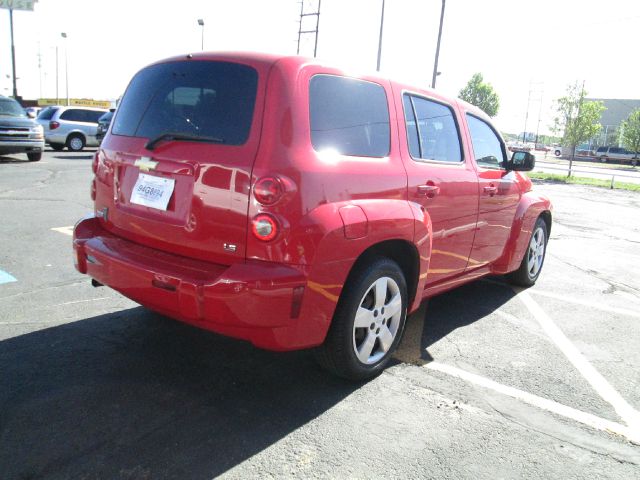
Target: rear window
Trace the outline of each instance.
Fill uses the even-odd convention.
[[[37,118],[40,120],[51,120],[54,114],[57,112],[58,108],[54,107],[45,107],[39,114]]]
[[[383,157],[388,155],[390,150],[390,130],[388,104],[384,88],[376,83],[330,75],[316,75],[310,81],[310,120],[312,145],[316,151],[332,150],[344,155],[375,157]]]
[[[132,80],[116,112],[112,134],[137,137],[154,138],[165,133],[172,133],[220,139],[222,144],[237,145],[244,144],[249,135],[257,89],[258,73],[249,66],[224,62],[188,61],[153,65],[139,72]]]

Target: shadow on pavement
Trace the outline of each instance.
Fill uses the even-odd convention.
[[[89,160],[93,159],[93,153],[87,153],[87,154],[65,155],[58,155],[54,154],[54,158],[58,159],[67,160]]]
[[[336,379],[318,368],[308,352],[272,353],[170,320],[141,308],[135,308],[46,329],[0,342],[0,476],[4,479],[61,478],[170,478],[207,479],[217,476],[259,452],[321,414],[352,393],[359,386]]]
[[[422,304],[419,310],[415,312],[408,318],[406,330],[403,339],[395,356],[397,360],[409,363],[418,364],[428,363],[435,360],[428,351],[428,348],[457,329],[470,325],[490,314],[501,307],[516,295],[509,285],[502,277],[494,277],[490,281],[482,280],[473,282],[432,298]]]

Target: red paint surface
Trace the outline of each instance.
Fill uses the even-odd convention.
[[[107,135],[98,154],[95,176],[95,213],[107,211],[107,217],[85,219],[75,228],[74,245],[78,270],[150,308],[183,321],[230,336],[246,339],[261,347],[278,350],[296,349],[318,345],[323,341],[347,277],[356,260],[367,250],[387,241],[403,241],[418,251],[419,277],[411,310],[423,299],[489,273],[504,273],[518,268],[536,218],[551,208],[549,200],[530,191],[531,184],[524,174],[479,168],[474,160],[464,112],[487,119],[479,110],[429,91],[409,87],[375,77],[358,77],[378,83],[386,90],[391,122],[391,151],[387,158],[337,156],[332,162],[315,152],[310,142],[308,90],[311,77],[318,73],[344,75],[340,70],[297,57],[279,57],[255,54],[200,54],[187,61],[232,61],[253,66],[259,73],[258,92],[250,136],[243,146],[167,141],[150,152],[143,147],[148,139]],[[408,152],[401,94],[406,90],[450,105],[455,113],[462,139],[464,162],[458,165],[413,161]],[[139,171],[134,162],[144,155],[159,163],[153,174],[175,179],[175,189],[166,213],[128,202]],[[261,205],[252,194],[252,186],[262,177],[276,177],[284,190],[273,204]],[[260,241],[251,232],[250,220],[265,212],[278,221],[278,235],[269,242]]]

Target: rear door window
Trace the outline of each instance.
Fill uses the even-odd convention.
[[[217,138],[221,144],[238,145],[244,144],[249,135],[254,110],[258,79],[257,71],[249,66],[225,62],[195,61],[155,64],[139,72],[132,80],[116,113],[112,133],[118,135],[151,138],[167,133],[181,134],[200,137]]]
[[[98,123],[98,121],[103,114],[104,116],[104,112],[100,111],[87,110],[86,113],[86,122],[94,123]]]
[[[61,121],[62,120],[80,122],[86,122],[86,117],[83,110],[77,109],[68,109],[63,112],[60,116]]]
[[[455,163],[462,162],[461,144],[460,138],[452,109],[446,105],[420,97],[404,94],[403,101],[406,127],[410,153],[413,159],[432,160]]]
[[[311,142],[316,151],[332,150],[342,155],[372,157],[386,157],[390,150],[390,128],[389,113],[386,94],[384,88],[378,84],[362,80],[331,75],[315,75],[311,80],[309,97],[310,109]]]

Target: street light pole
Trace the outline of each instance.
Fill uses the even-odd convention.
[[[13,78],[13,98],[17,100],[18,99],[17,84],[16,72],[15,51],[14,41],[13,18],[13,9],[9,8],[10,22],[10,26],[11,48],[12,70]]]
[[[443,27],[443,21],[444,17],[445,7],[446,0],[442,0],[442,4],[438,35],[436,51],[435,56],[433,74],[431,87],[435,89],[436,85],[436,78],[438,75],[438,65],[440,46],[441,42],[441,38]]]
[[[68,72],[68,46],[67,33],[63,32],[62,31],[61,35],[65,40],[65,72],[66,94],[66,106],[70,105],[69,93]]]
[[[59,57],[58,53],[59,49],[57,45],[56,45],[55,49],[56,55],[56,78],[55,82],[56,88],[56,104],[60,104],[59,97]]]
[[[383,32],[384,16],[385,4],[385,0],[382,0],[382,4],[381,19],[380,25],[379,42],[377,58],[377,67],[376,71],[380,71],[381,57],[382,42]]]
[[[204,20],[202,19],[198,19],[197,22],[199,23],[197,24],[201,26],[201,49],[203,52],[204,48]]]

